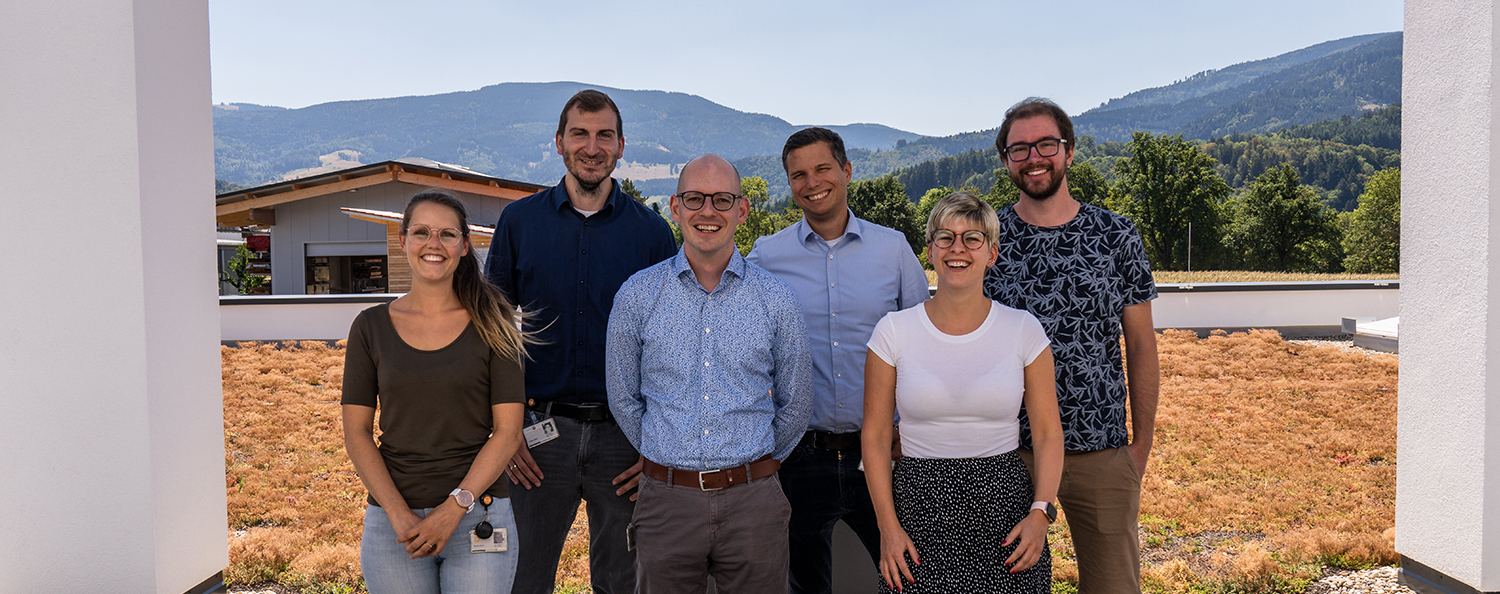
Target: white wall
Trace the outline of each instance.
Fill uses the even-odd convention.
[[[225,296],[220,298],[220,339],[226,341],[327,340],[341,340],[347,338],[350,326],[359,312],[375,305],[393,300],[397,294],[353,295]]]
[[[1159,297],[1152,305],[1154,325],[1158,328],[1187,328],[1198,329],[1231,328],[1306,328],[1315,332],[1328,332],[1328,327],[1337,327],[1343,317],[1371,317],[1382,319],[1399,316],[1400,288],[1373,288],[1371,282],[1265,283],[1198,284],[1191,290],[1178,290],[1179,285],[1163,285],[1158,287]],[[1357,286],[1362,288],[1335,288]]]
[[[222,426],[213,252],[204,248],[211,238],[213,175],[209,80],[207,3],[200,0],[7,0],[0,11],[0,178],[7,179],[5,253],[0,265],[7,287],[0,298],[0,466],[0,592],[104,592],[182,593],[213,577],[227,565]],[[70,239],[69,231],[82,221],[89,228],[87,247]]]
[[[1325,332],[1336,332],[1342,317],[1374,317],[1380,319],[1398,316],[1399,288],[1371,288],[1372,283],[1362,281],[1360,289],[1317,289],[1318,283],[1242,283],[1230,290],[1225,285],[1198,284],[1193,291],[1179,291],[1172,285],[1163,285],[1153,307],[1156,328],[1318,328]],[[226,296],[220,298],[220,339],[227,341],[272,340],[339,340],[347,337],[348,328],[359,311],[397,296],[388,295]],[[1296,285],[1300,290],[1288,290],[1287,285]]]
[[[1403,85],[1402,268],[1403,275],[1396,523],[1396,551],[1482,592],[1500,591],[1500,366],[1500,277],[1496,257],[1500,244],[1496,195],[1500,173],[1497,114],[1495,29],[1497,15],[1491,3],[1475,0],[1424,0],[1406,3]]]

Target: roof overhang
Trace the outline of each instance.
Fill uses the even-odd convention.
[[[218,196],[216,200],[216,219],[219,224],[227,226],[274,225],[272,206],[386,183],[395,182],[496,197],[508,200],[518,199],[542,190],[544,186],[447,169],[390,161],[297,180],[242,190]]]

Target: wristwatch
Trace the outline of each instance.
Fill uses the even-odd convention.
[[[1042,510],[1047,517],[1050,524],[1055,522],[1057,518],[1057,510],[1051,502],[1041,501],[1037,501],[1032,504],[1030,510]]]
[[[462,507],[466,508],[466,511],[471,511],[475,503],[475,496],[467,490],[462,488],[457,488],[448,494],[454,498],[455,502]]]

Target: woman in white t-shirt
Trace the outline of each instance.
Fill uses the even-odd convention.
[[[866,367],[863,448],[866,478],[880,529],[882,592],[1051,592],[1051,569],[1045,534],[1056,513],[1050,502],[1055,498],[1062,468],[1063,440],[1056,399],[1053,360],[1044,329],[1031,314],[988,300],[982,289],[986,269],[995,263],[999,226],[993,207],[971,194],[959,191],[944,198],[934,207],[927,226],[930,260],[937,272],[937,292],[926,304],[885,315],[870,338]],[[1035,485],[1019,454],[1020,410],[1023,402],[1028,413],[1035,456]],[[900,412],[902,457],[891,467],[892,426],[895,413]]]

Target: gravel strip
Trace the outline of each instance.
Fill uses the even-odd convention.
[[[1416,594],[1410,589],[1397,583],[1398,570],[1394,567],[1380,567],[1374,569],[1344,572],[1327,576],[1317,581],[1306,590],[1305,594]]]
[[[1317,336],[1286,339],[1286,342],[1299,345],[1320,347],[1337,348],[1342,351],[1360,353],[1369,356],[1395,356],[1397,355],[1357,347],[1353,345],[1352,336],[1347,334],[1329,336]]]

